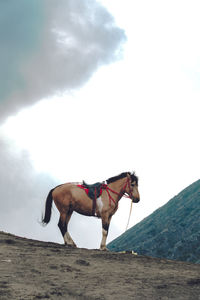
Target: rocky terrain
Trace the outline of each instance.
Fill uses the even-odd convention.
[[[108,245],[108,248],[113,251],[133,250],[141,254],[155,257],[171,259],[194,262],[195,263],[200,263],[200,179],[179,193],[166,204],[136,225],[131,228]]]
[[[98,250],[78,249],[67,248],[63,245],[32,240],[27,239],[0,232],[0,299],[3,300],[57,299],[94,300],[114,299],[118,300],[141,299],[166,299],[195,300],[200,299],[200,265],[195,264],[136,255],[129,253],[103,252]]]

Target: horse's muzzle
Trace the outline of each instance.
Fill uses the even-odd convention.
[[[133,197],[132,200],[133,203],[138,203],[140,200],[140,198],[137,198]]]

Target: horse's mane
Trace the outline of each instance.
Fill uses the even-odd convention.
[[[106,180],[107,184],[114,182],[127,176],[128,173],[131,177],[131,180],[134,181],[136,181],[136,184],[138,184],[138,178],[133,171],[132,175],[131,172],[124,172],[116,176],[110,178]]]

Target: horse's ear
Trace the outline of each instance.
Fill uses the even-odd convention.
[[[127,176],[130,180],[131,179],[131,175],[129,171],[127,174]]]

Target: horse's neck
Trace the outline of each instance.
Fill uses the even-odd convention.
[[[125,183],[127,179],[126,177],[121,179],[120,179],[112,183],[108,184],[108,187],[117,193],[118,194],[113,194],[113,198],[115,198],[115,200],[120,200],[123,195],[123,190]]]

